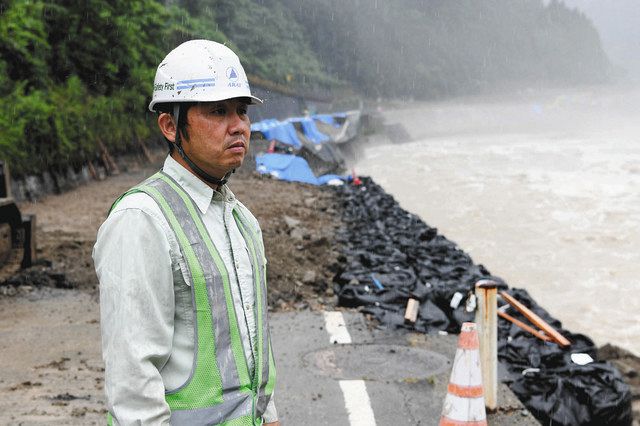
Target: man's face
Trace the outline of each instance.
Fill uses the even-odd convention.
[[[183,141],[183,148],[188,157],[207,173],[221,179],[225,174],[241,165],[249,148],[250,138],[250,121],[247,114],[248,105],[244,99],[231,99],[225,101],[201,103],[189,108],[187,116],[187,123],[188,140]]]

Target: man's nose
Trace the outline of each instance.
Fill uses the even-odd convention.
[[[248,129],[250,125],[249,125],[248,121],[244,115],[241,115],[236,112],[232,112],[230,117],[229,134],[244,134]]]

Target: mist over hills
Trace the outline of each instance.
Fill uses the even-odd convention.
[[[115,153],[134,149],[154,135],[154,117],[146,111],[156,67],[169,50],[187,39],[206,38],[227,44],[238,53],[253,81],[265,81],[297,94],[314,93],[337,98],[351,96],[387,99],[431,99],[486,92],[503,85],[550,84],[593,84],[608,81],[611,69],[594,25],[584,15],[555,0],[546,5],[540,0],[108,0],[57,0],[0,0],[0,96],[0,156],[10,162],[16,174],[80,166],[107,149]]]
[[[640,81],[640,1],[636,0],[565,0],[565,4],[570,7],[574,7],[584,12],[587,17],[593,21],[601,36],[603,47],[614,65],[625,70],[626,77],[636,81]]]
[[[546,5],[540,0],[429,0],[242,0],[236,3],[252,7],[235,9],[236,16],[252,14],[251,8],[260,7],[268,15],[271,11],[291,24],[290,31],[310,45],[314,56],[321,65],[321,70],[332,78],[346,82],[360,93],[370,97],[379,97],[429,99],[480,92],[511,82],[531,82],[551,84],[591,84],[605,82],[609,77],[610,65],[602,49],[597,31],[586,17],[555,0]],[[227,21],[222,26],[224,33],[242,50],[256,52],[271,51],[278,49],[260,36],[278,29],[243,24],[253,21],[247,18]],[[302,81],[311,87],[318,81],[303,75]],[[295,73],[291,80],[300,82],[301,76]]]

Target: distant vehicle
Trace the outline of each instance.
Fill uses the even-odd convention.
[[[35,215],[22,215],[19,210],[11,195],[10,175],[7,164],[0,160],[0,285],[22,268],[26,268],[32,265],[35,260]]]

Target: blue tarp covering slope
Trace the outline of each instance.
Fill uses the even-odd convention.
[[[256,170],[261,173],[266,174],[270,174],[279,179],[289,181],[307,183],[315,185],[319,185],[326,184],[335,179],[344,180],[343,177],[336,175],[325,175],[318,178],[314,175],[306,160],[300,157],[293,155],[273,153],[260,154],[256,158]]]
[[[287,145],[292,146],[295,148],[300,148],[302,144],[297,136],[296,131],[292,123],[279,121],[274,119],[270,119],[251,124],[251,132],[261,132],[267,140],[276,140]]]
[[[301,123],[303,134],[311,141],[316,144],[320,144],[331,140],[329,136],[320,132],[317,127],[313,119],[309,117],[297,117],[295,118],[290,118],[287,122],[294,123]]]
[[[251,124],[251,132],[261,132],[267,140],[275,140],[299,149],[302,145],[293,123],[301,123],[302,132],[306,138],[316,144],[322,144],[331,140],[330,136],[323,133],[317,128],[314,119],[333,126],[339,128],[340,124],[337,123],[336,118],[342,118],[346,117],[346,113],[336,113],[332,114],[316,114],[311,117],[299,117],[291,118],[285,121],[281,121],[274,119],[267,119],[257,122]]]

